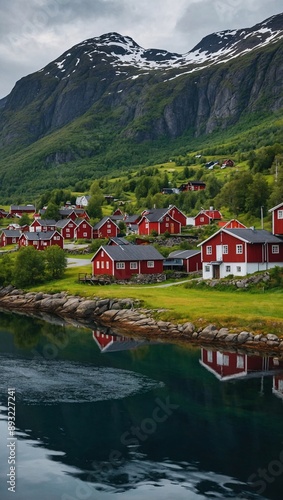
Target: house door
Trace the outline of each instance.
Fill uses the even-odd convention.
[[[219,279],[220,277],[220,265],[213,265],[213,278],[215,279]]]
[[[173,234],[174,234],[174,223],[170,223],[170,233]]]
[[[218,261],[222,261],[222,245],[216,245],[216,260]]]

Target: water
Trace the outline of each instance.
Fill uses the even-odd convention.
[[[50,320],[0,312],[0,498],[22,500],[109,500],[137,500],[268,499],[281,500],[283,488],[283,363],[275,358],[246,357],[243,353],[225,353],[164,343],[150,343],[112,336],[98,328],[93,330],[65,324],[60,320]],[[8,434],[8,388],[15,389],[16,430],[13,437]],[[16,492],[8,491],[11,465],[7,462],[14,458],[13,449],[8,444],[15,446],[15,470]]]

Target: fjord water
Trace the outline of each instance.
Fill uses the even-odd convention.
[[[281,399],[283,374],[281,362],[272,358],[247,357],[243,354],[223,353],[208,353],[200,348],[163,343],[151,343],[113,336],[97,327],[91,329],[65,324],[59,319],[50,320],[0,312],[0,498],[22,500],[96,500],[121,499],[125,500],[194,499],[218,498],[225,499],[282,499],[283,483],[283,408]],[[8,397],[8,388],[15,389],[16,430],[14,436],[16,451],[16,493],[8,490],[9,466]]]

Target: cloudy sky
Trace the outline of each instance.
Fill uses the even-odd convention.
[[[87,38],[95,37],[111,31],[130,36],[143,48],[151,48],[166,49],[173,52],[184,53],[189,51],[205,36],[213,32],[228,29],[249,27],[273,15],[283,11],[282,0],[80,0],[4,0],[0,0],[1,11],[0,24],[0,99],[8,94],[19,79],[41,68],[58,57],[66,50]]]

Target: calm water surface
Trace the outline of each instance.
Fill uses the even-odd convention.
[[[277,358],[248,357],[240,353],[220,353],[175,345],[140,342],[109,335],[107,331],[63,325],[59,320],[51,322],[36,318],[0,312],[0,498],[22,500],[100,500],[117,499],[134,500],[267,499],[282,500],[283,494],[283,366]],[[12,410],[12,400],[8,403],[8,388],[15,389],[16,434],[11,437],[8,430],[8,405]],[[10,465],[7,461],[14,459],[12,444],[15,443],[15,470],[16,492],[9,491]]]

